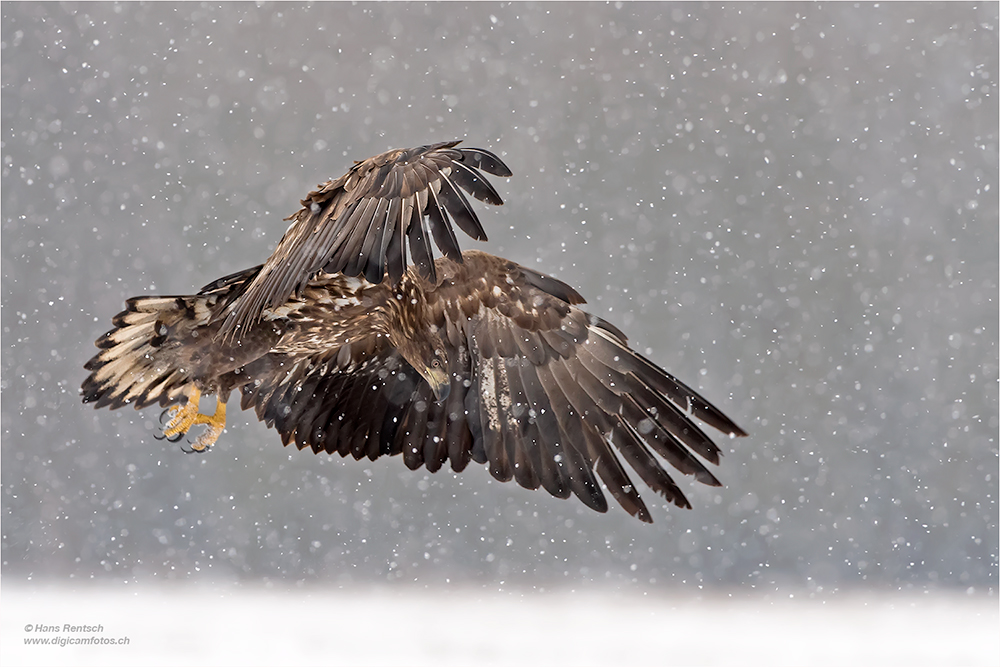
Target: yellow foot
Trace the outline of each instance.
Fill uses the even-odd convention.
[[[199,452],[205,451],[215,443],[224,429],[226,421],[226,406],[224,402],[218,400],[214,415],[209,416],[201,414],[199,410],[199,404],[201,396],[200,390],[193,387],[189,390],[187,401],[184,405],[177,405],[170,408],[167,412],[169,420],[164,426],[163,436],[173,441],[187,433],[191,427],[201,424],[207,425],[206,429],[191,445],[192,451]]]

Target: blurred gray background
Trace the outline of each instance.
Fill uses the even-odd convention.
[[[314,4],[4,4],[2,8],[2,561],[4,582],[265,582],[566,589],[600,586],[636,591],[722,587],[763,592],[920,589],[997,591],[998,209],[997,4],[940,4]],[[591,311],[622,327],[638,350],[701,391],[752,434],[744,440],[722,442],[721,490],[680,480],[695,509],[667,508],[646,489],[656,524],[643,526],[615,506],[607,515],[491,479],[480,465],[461,474],[409,472],[398,458],[358,462],[282,448],[278,435],[232,405],[228,430],[209,455],[185,456],[175,444],[156,441],[158,411],[96,411],[78,402],[84,364],[128,296],[187,293],[224,274],[261,262],[278,241],[301,197],[316,184],[383,150],[457,138],[500,154],[515,176],[494,180],[507,205],[478,208],[490,242],[463,242],[553,274],[580,289]]]

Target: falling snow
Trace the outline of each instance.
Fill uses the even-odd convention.
[[[523,595],[599,589],[611,596],[716,596],[734,590],[760,599],[812,599],[879,591],[995,603],[998,580],[998,18],[995,4],[656,4],[566,5],[264,4],[182,5],[5,3],[2,8],[2,328],[2,563],[4,584],[69,586],[250,585],[436,588],[463,585]],[[460,475],[407,470],[399,458],[357,462],[283,449],[275,433],[231,405],[229,427],[209,455],[191,456],[155,439],[158,411],[97,411],[78,403],[84,363],[126,298],[147,292],[182,294],[265,259],[310,188],[383,149],[459,138],[497,152],[515,174],[497,185],[506,206],[479,212],[491,240],[474,246],[552,274],[579,289],[592,312],[624,330],[635,348],[706,395],[752,435],[722,442],[721,488],[703,488],[678,475],[693,511],[653,503],[653,526],[497,482],[475,463]],[[24,621],[1,630],[20,642]]]

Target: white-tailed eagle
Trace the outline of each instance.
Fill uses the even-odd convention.
[[[389,152],[356,164],[349,173],[309,194],[274,254],[263,264],[214,281],[192,296],[135,296],[113,320],[115,327],[95,342],[101,351],[87,363],[82,399],[99,407],[168,407],[164,436],[178,439],[197,423],[207,425],[191,449],[205,452],[224,429],[226,401],[234,390],[241,394],[241,405],[280,433],[283,443],[357,458],[400,454],[408,467],[438,471],[447,461],[457,473],[471,461],[487,465],[493,477],[565,498],[572,494],[598,512],[608,509],[599,479],[626,511],[647,523],[653,519],[625,469],[630,467],[649,488],[681,507],[691,507],[662,461],[708,485],[720,485],[702,461],[718,464],[720,451],[693,419],[734,437],[747,434],[699,394],[629,347],[625,335],[611,324],[578,308],[585,300],[565,282],[484,252],[459,252],[450,220],[476,239],[486,235],[460,189],[494,205],[503,202],[478,170],[497,175],[511,174],[497,156],[480,149],[457,149],[452,142]],[[199,398],[215,394],[218,405],[213,416],[199,413]],[[445,255],[433,260],[431,237]],[[405,241],[415,263],[407,267]]]

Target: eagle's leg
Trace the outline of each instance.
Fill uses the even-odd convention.
[[[199,410],[199,404],[201,396],[200,390],[193,386],[188,392],[187,402],[182,406],[173,406],[169,411],[170,419],[164,427],[163,436],[169,439],[187,433],[191,427],[200,424],[208,425],[206,429],[191,445],[193,451],[202,452],[206,450],[215,443],[225,427],[226,419],[226,404],[217,398],[217,406],[214,414],[210,416],[201,414]]]
[[[201,396],[200,390],[192,385],[187,393],[187,401],[182,405],[175,405],[169,408],[166,414],[170,417],[168,421],[164,426],[163,437],[170,438],[184,434],[193,426],[199,413],[199,404]]]
[[[226,403],[217,398],[216,410],[213,415],[209,416],[197,414],[195,418],[194,424],[206,424],[207,428],[191,445],[192,450],[196,452],[203,452],[215,444],[223,431],[226,423]]]

